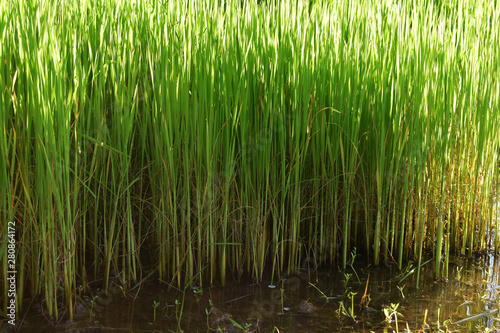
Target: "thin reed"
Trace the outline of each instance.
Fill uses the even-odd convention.
[[[354,246],[377,264],[394,259],[401,268],[405,259],[434,255],[436,277],[445,274],[449,251],[467,254],[499,247],[498,222],[492,210],[497,196],[500,148],[499,5],[492,1],[290,1],[220,1],[80,0],[72,2],[3,1],[0,5],[0,114],[3,130],[0,134],[0,217],[3,236],[9,220],[18,222],[18,307],[26,295],[43,294],[49,316],[59,317],[58,297],[63,295],[71,318],[77,288],[99,278],[107,289],[112,277],[129,287],[154,270],[158,278],[181,287],[186,282],[216,283],[248,273],[258,279],[269,269],[276,280],[281,274],[325,263],[345,266]],[[3,238],[0,247],[1,281],[7,278],[6,242]]]

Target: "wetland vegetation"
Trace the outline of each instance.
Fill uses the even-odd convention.
[[[155,281],[182,293],[249,277],[278,286],[283,276],[315,271],[320,267],[339,267],[364,289],[367,277],[355,275],[353,257],[362,255],[370,266],[393,265],[396,276],[413,262],[412,282],[419,288],[422,267],[432,267],[433,278],[444,280],[450,275],[450,254],[469,256],[499,249],[497,209],[500,141],[500,57],[500,9],[496,1],[423,0],[211,1],[110,0],[44,1],[1,1],[0,6],[0,174],[0,251],[1,311],[6,314],[8,285],[7,221],[16,221],[16,295],[18,311],[26,307],[25,300],[39,296],[47,319],[73,318],[81,296],[118,285],[124,293],[140,289],[146,281]],[[394,303],[384,312],[390,322],[400,310]],[[345,301],[340,313],[354,318],[353,306]],[[325,300],[331,295],[307,285]],[[174,309],[182,316],[184,297]],[[156,322],[163,303],[154,306]]]

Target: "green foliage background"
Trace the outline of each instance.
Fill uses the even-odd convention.
[[[448,252],[468,253],[498,247],[498,220],[493,219],[493,200],[497,200],[499,136],[499,7],[496,1],[261,1],[123,1],[119,0],[37,1],[3,1],[0,5],[0,121],[0,213],[3,236],[9,219],[17,222],[18,307],[25,295],[44,294],[50,316],[58,317],[57,296],[61,294],[71,310],[78,281],[103,277],[106,289],[112,274],[131,287],[150,272],[181,286],[201,271],[199,283],[210,283],[248,272],[259,279],[267,268],[276,279],[281,273],[323,263],[345,265],[348,254],[355,245],[376,264],[393,259],[401,266],[406,257],[422,258],[424,250],[434,254],[436,275],[446,274]],[[6,241],[0,244],[1,281],[7,277]]]

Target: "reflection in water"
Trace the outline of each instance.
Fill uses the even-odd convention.
[[[168,290],[164,285],[144,286],[136,299],[134,294],[124,294],[123,290],[116,286],[107,297],[102,292],[82,300],[80,315],[74,323],[62,322],[53,327],[32,307],[21,328],[21,332],[105,332],[110,330],[128,332],[177,332],[180,318],[180,326],[184,332],[204,332],[208,330],[226,332],[258,331],[263,332],[281,332],[384,331],[391,332],[396,329],[396,319],[400,333],[408,328],[414,333],[425,327],[437,330],[444,324],[452,331],[475,331],[498,326],[496,312],[487,313],[499,308],[499,262],[497,256],[490,254],[468,258],[456,257],[451,258],[448,279],[433,280],[432,265],[423,265],[421,275],[420,288],[416,288],[415,262],[400,270],[394,265],[379,267],[368,266],[359,259],[353,267],[345,270],[322,269],[302,275],[284,276],[278,281],[265,280],[258,285],[251,280],[244,280],[221,287],[187,289],[182,307],[183,294],[177,291]],[[478,319],[462,322],[457,327],[450,324],[478,314],[485,314]],[[156,311],[156,324],[152,322]],[[155,309],[155,302],[160,304]]]

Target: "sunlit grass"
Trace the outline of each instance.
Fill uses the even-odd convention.
[[[18,296],[44,294],[49,315],[58,317],[57,297],[62,293],[71,310],[78,279],[102,279],[106,289],[112,275],[129,285],[156,269],[158,277],[179,286],[198,275],[201,283],[223,282],[247,272],[260,279],[267,268],[274,277],[303,268],[305,262],[345,265],[352,248],[356,247],[376,264],[393,259],[400,265],[409,257],[423,258],[425,252],[434,254],[436,276],[445,274],[449,250],[466,254],[500,245],[500,237],[488,238],[498,230],[492,203],[497,193],[499,140],[499,7],[488,1],[461,2],[321,1],[215,2],[84,0],[73,3],[18,1],[0,4],[0,117],[4,129],[0,135],[0,214],[3,228],[10,219],[18,222]],[[2,280],[6,277],[6,256],[2,254]]]

